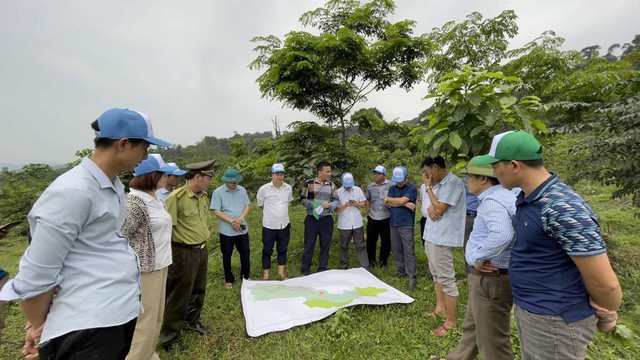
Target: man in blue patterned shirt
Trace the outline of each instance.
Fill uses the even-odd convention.
[[[465,251],[465,255],[467,266],[469,293],[464,322],[462,327],[463,335],[457,347],[447,355],[446,359],[451,360],[475,359],[478,353],[482,359],[508,360],[513,359],[510,337],[510,315],[512,307],[511,287],[508,271],[511,248],[515,240],[512,222],[516,209],[515,205],[516,197],[511,191],[502,187],[494,176],[491,165],[478,166],[473,158],[466,167],[468,191],[475,196],[478,202],[477,212]]]
[[[614,328],[622,296],[617,277],[610,264],[596,216],[582,198],[543,166],[542,146],[532,135],[522,131],[509,131],[495,136],[488,155],[481,156],[476,162],[480,164],[491,164],[500,183],[507,188],[520,187],[521,191],[517,198],[514,225],[516,240],[512,250],[509,270],[522,359],[584,359],[588,343],[593,339],[596,327],[606,332]]]

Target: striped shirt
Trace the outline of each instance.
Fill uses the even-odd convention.
[[[329,202],[330,206],[321,212],[319,217],[330,216],[332,211],[334,211],[339,205],[339,201],[337,193],[337,189],[334,183],[330,181],[326,181],[322,183],[316,178],[307,180],[304,185],[301,192],[301,203],[307,210],[308,215],[313,216],[314,201]]]
[[[515,204],[516,198],[514,194],[500,185],[496,185],[489,188],[478,196],[479,204],[477,211],[477,215],[474,221],[473,229],[470,235],[465,254],[466,260],[468,265],[472,266],[476,263],[481,263],[488,259],[502,269],[507,269],[509,264],[511,249],[515,240],[515,235],[512,223],[516,209]]]

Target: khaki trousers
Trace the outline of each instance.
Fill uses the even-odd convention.
[[[491,276],[480,276],[468,272],[467,276],[469,288],[469,294],[465,317],[462,328],[463,334],[458,346],[446,356],[446,360],[474,360],[479,353],[481,359],[490,360],[513,359],[510,337],[510,315],[512,307],[512,297],[509,275]]]
[[[126,358],[128,360],[160,360],[155,351],[159,336],[163,319],[165,304],[166,286],[166,282],[168,271],[168,267],[156,271],[141,273],[141,280],[142,302],[143,310],[139,315],[129,353]]]

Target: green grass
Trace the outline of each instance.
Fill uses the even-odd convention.
[[[428,359],[432,355],[442,356],[455,347],[461,334],[456,332],[445,338],[437,338],[429,333],[431,329],[440,325],[439,321],[425,315],[434,308],[433,284],[425,278],[428,271],[426,257],[421,244],[416,240],[416,249],[419,272],[418,290],[410,294],[415,300],[411,305],[354,306],[320,321],[286,331],[268,334],[257,338],[247,337],[240,298],[240,285],[231,290],[225,290],[221,259],[217,234],[209,246],[210,251],[207,293],[201,321],[213,329],[213,334],[205,337],[189,333],[182,334],[187,351],[179,356],[170,356],[160,350],[161,359],[363,359]],[[631,208],[627,200],[610,200],[611,189],[585,183],[576,187],[586,198],[599,217],[607,236],[611,259],[622,283],[625,297],[620,322],[639,334],[640,310],[637,301],[640,297],[640,262],[637,229],[638,219],[632,216],[638,210]],[[640,351],[638,339],[626,342],[609,335],[598,334],[588,353],[588,358],[602,360],[608,359],[635,358]],[[18,359],[22,345],[24,319],[16,303],[8,305],[5,317],[8,327],[3,335],[5,341],[0,349],[0,359]],[[290,276],[299,276],[303,244],[303,227],[304,209],[294,205],[291,209],[292,230],[287,271]],[[27,243],[26,238],[14,235],[0,241],[0,264],[15,276],[18,261]],[[260,229],[261,211],[253,207],[248,218],[250,231],[252,278],[261,279],[261,246]],[[402,291],[406,290],[408,280],[395,278],[395,267],[391,262],[389,267],[371,271],[379,278]],[[462,323],[468,287],[463,281],[460,285],[458,325]],[[330,268],[338,268],[339,248],[335,231],[330,256]],[[454,254],[458,278],[463,278],[464,258],[459,248]],[[238,277],[239,271],[239,256],[234,252],[233,269]],[[350,265],[355,267],[358,262],[351,249]],[[316,249],[312,270],[316,268],[318,250]],[[512,339],[517,351],[517,339],[514,332]],[[277,271],[274,258],[272,276]]]

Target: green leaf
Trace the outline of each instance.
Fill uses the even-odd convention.
[[[429,145],[433,140],[433,139],[436,134],[437,130],[435,129],[430,129],[424,136],[423,138],[425,145]]]
[[[485,125],[479,125],[472,129],[469,135],[473,138],[474,137],[479,133],[487,128]]]
[[[500,99],[500,103],[502,107],[506,109],[516,103],[517,99],[515,96],[511,95],[507,96],[505,96]]]
[[[449,141],[452,146],[457,149],[459,149],[461,145],[462,141],[462,140],[459,135],[455,132],[451,132],[449,135]]]
[[[482,100],[482,95],[478,93],[472,93],[467,96],[467,100],[475,107],[477,107],[481,104]]]

